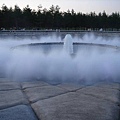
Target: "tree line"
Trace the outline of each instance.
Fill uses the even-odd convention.
[[[70,29],[93,29],[93,30],[102,28],[103,29],[111,29],[109,30],[116,29],[116,30],[120,29],[120,14],[116,12],[113,13],[109,15],[107,15],[105,11],[101,13],[97,14],[94,12],[92,12],[88,14],[86,12],[86,14],[79,12],[76,13],[73,9],[66,12],[64,12],[60,11],[60,8],[57,4],[56,6],[52,5],[49,9],[44,8],[43,9],[41,5],[38,6],[38,10],[31,9],[28,4],[24,9],[23,7],[22,11],[19,6],[15,5],[13,9],[12,7],[8,8],[6,5],[2,5],[1,9],[0,10],[0,29],[24,29],[22,28],[29,29]]]

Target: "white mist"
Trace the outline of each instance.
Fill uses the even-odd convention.
[[[67,82],[86,83],[90,83],[102,81],[111,81],[120,82],[120,52],[118,51],[109,51],[109,49],[103,52],[98,51],[100,50],[92,49],[82,49],[73,57],[67,53],[66,52],[57,50],[51,51],[47,55],[42,52],[38,51],[37,50],[33,51],[27,48],[11,50],[10,48],[17,45],[33,43],[44,41],[46,40],[50,42],[51,41],[56,41],[57,37],[45,37],[38,40],[27,39],[21,40],[15,40],[11,38],[9,38],[6,40],[0,40],[0,73],[5,75],[4,76],[12,79],[21,81],[26,79],[29,80],[33,79],[46,80],[50,82]],[[112,39],[103,39],[105,38],[95,36],[94,34],[88,37],[87,33],[86,35],[81,38],[70,38],[74,43],[74,41],[94,43],[99,43],[115,45],[120,45],[119,38],[120,37],[116,37]],[[70,52],[73,52],[72,48],[70,48]],[[58,41],[62,41],[59,37]]]

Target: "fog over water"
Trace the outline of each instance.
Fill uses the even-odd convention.
[[[0,77],[6,77],[12,79],[16,81],[31,80],[44,80],[52,83],[57,82],[55,83],[62,82],[73,82],[82,84],[83,83],[89,84],[91,83],[105,81],[109,81],[120,82],[120,51],[115,49],[110,50],[109,48],[103,49],[104,48],[98,49],[96,46],[91,48],[83,46],[79,46],[80,49],[74,54],[76,55],[72,56],[63,50],[61,50],[56,47],[55,49],[51,50],[50,50],[48,54],[45,54],[42,50],[38,49],[34,50],[27,47],[22,48],[18,48],[12,49],[12,47],[24,44],[34,43],[47,42],[56,42],[63,41],[65,40],[60,37],[54,36],[43,36],[38,39],[34,38],[27,38],[23,39],[17,38],[0,38]],[[97,36],[94,34],[85,34],[84,36],[80,37],[77,36],[72,38],[73,42],[92,43],[106,44],[111,45],[120,46],[120,38],[118,37],[108,37]]]

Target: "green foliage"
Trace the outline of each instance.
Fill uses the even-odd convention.
[[[38,6],[38,10],[36,11],[30,8],[28,4],[22,11],[16,4],[14,8],[9,8],[5,5],[4,4],[1,8],[0,13],[0,28],[11,29],[23,29],[21,28],[30,29],[90,29],[101,29],[99,28],[108,29],[120,29],[120,14],[118,13],[112,13],[111,15],[107,15],[105,11],[103,13],[99,13],[98,15],[94,12],[89,13],[91,14],[85,14],[78,12],[77,14],[72,8],[71,12],[69,9],[67,12],[62,12],[61,13],[60,8],[57,4],[57,6],[52,5],[48,11],[46,8],[42,8],[42,6],[40,5]]]

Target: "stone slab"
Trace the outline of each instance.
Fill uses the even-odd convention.
[[[65,89],[69,91],[75,91],[79,89],[85,87],[82,85],[72,84],[66,83],[64,84],[60,84],[56,86],[64,89]]]
[[[0,91],[3,90],[8,90],[21,89],[20,84],[16,82],[0,82]]]
[[[0,91],[0,109],[7,108],[15,105],[24,104],[28,104],[28,101],[25,97],[21,90],[11,90],[7,91]]]
[[[25,82],[21,83],[23,89],[34,87],[38,87],[39,85],[39,87],[49,85],[48,83],[41,81],[36,81],[38,82],[34,81],[36,82]]]
[[[91,96],[83,94],[82,94],[79,92],[73,92],[58,96],[51,98],[47,99],[38,101],[38,102],[32,104],[32,108],[33,108],[40,120],[118,120],[119,118],[119,107],[115,104],[109,101],[108,101]]]
[[[34,102],[38,100],[46,99],[57,95],[62,94],[67,92],[67,90],[54,86],[50,85],[48,86],[38,87],[25,89],[24,91],[26,94],[30,102]]]
[[[96,86],[90,86],[86,88],[81,89],[78,91],[76,92],[82,93],[88,95],[89,95],[100,98],[101,99],[105,99],[105,100],[113,102],[117,104],[120,104],[120,91],[117,89],[110,89],[110,86],[107,87],[107,84],[105,88],[105,84],[104,87],[100,86],[102,87],[98,86],[100,87]]]
[[[37,120],[36,116],[35,115],[30,106],[23,105],[20,105],[6,109],[2,110],[0,110],[0,120]]]
[[[120,90],[120,84],[118,83],[108,83],[102,82],[104,83],[99,83],[94,86],[104,88],[111,89],[116,89]]]

